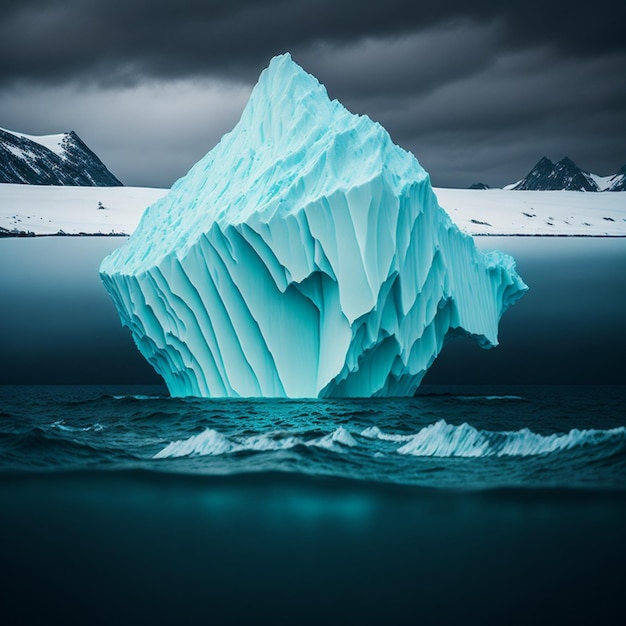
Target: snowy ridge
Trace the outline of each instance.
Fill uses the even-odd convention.
[[[387,452],[407,456],[434,457],[526,457],[560,452],[583,446],[626,443],[626,428],[620,427],[607,430],[590,429],[586,430],[573,429],[565,433],[542,435],[525,428],[517,431],[493,431],[479,430],[468,424],[452,425],[441,420],[423,428],[415,434],[385,433],[376,426],[369,427],[358,433],[351,433],[342,426],[324,436],[312,436],[301,433],[280,431],[260,435],[227,437],[218,431],[210,428],[188,438],[171,442],[154,455],[155,459],[173,458],[191,456],[215,456],[245,452],[256,452],[286,450],[298,446],[317,447],[340,453],[347,447],[359,446],[364,452],[377,441],[385,442]],[[369,452],[381,453],[375,445]]]
[[[498,321],[503,313],[527,288],[515,272],[513,259],[496,251],[484,256],[438,205],[427,175],[413,156],[393,144],[386,130],[366,117],[351,115],[338,101],[330,101],[323,86],[285,55],[275,58],[261,76],[237,126],[160,200],[146,210],[138,227],[125,246],[113,252],[101,265],[101,278],[141,352],[164,379],[172,396],[321,397],[412,395],[449,336],[461,332],[474,336],[483,347],[496,346]]]
[[[65,157],[66,153],[65,144],[68,137],[68,133],[64,133],[49,135],[35,136],[6,129],[0,128],[1,131],[12,134],[17,137],[36,143],[53,152],[61,157]]]
[[[39,185],[121,186],[121,182],[111,173],[97,156],[84,143],[74,131],[60,134],[41,136],[33,136],[0,128],[0,182]]]
[[[609,177],[606,183],[607,187],[605,189],[612,192],[626,192],[626,164],[614,175]]]
[[[617,174],[606,176],[601,176],[591,173],[586,175],[588,175],[597,187],[599,191],[605,191],[611,189],[611,188],[619,174]]]

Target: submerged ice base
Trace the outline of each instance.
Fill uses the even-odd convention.
[[[139,349],[165,381],[172,396],[313,397],[411,396],[450,335],[462,333],[474,336],[483,347],[496,346],[499,317],[527,289],[515,271],[513,259],[498,252],[483,255],[439,207],[428,176],[413,155],[394,145],[385,129],[365,116],[352,115],[338,101],[330,101],[324,87],[292,61],[288,54],[274,58],[260,78],[237,126],[161,199],[148,208],[129,242],[102,261],[101,278]]]

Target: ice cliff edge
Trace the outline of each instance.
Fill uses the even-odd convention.
[[[329,100],[325,88],[286,54],[274,58],[261,75],[238,124],[161,199],[148,208],[128,243],[103,260],[99,273],[141,353],[163,378],[173,396],[320,397],[361,396],[400,396],[413,394],[447,339],[456,333],[470,334],[484,347],[496,345],[499,318],[526,290],[511,258],[498,252],[483,255],[439,207],[428,176],[413,155],[394,145],[385,129],[367,117],[350,114],[339,102]]]

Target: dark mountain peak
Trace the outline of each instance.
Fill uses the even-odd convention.
[[[534,190],[540,188],[543,180],[547,179],[554,169],[554,164],[548,157],[543,156],[535,165],[527,175],[527,176],[514,186],[513,189],[518,190]]]
[[[556,166],[559,167],[565,167],[579,169],[577,166],[569,157],[565,156],[561,160],[557,162]]]
[[[549,167],[551,170],[554,166],[554,163],[547,157],[543,156],[538,162],[533,169],[543,169]]]
[[[568,157],[563,158],[555,164],[551,160],[544,156],[533,168],[526,177],[512,188],[516,190],[559,190],[582,191],[598,191],[598,187],[594,180],[584,172]]]
[[[490,188],[487,184],[480,182],[476,182],[469,186],[468,189],[473,190],[486,190]]]
[[[123,185],[106,167],[98,157],[88,148],[75,131],[47,137],[32,137],[0,128],[0,182],[42,185],[112,186]]]

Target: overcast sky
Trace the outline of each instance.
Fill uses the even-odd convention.
[[[260,72],[274,55],[288,51],[303,68],[317,77],[351,112],[369,115],[388,129],[395,142],[414,153],[438,186],[464,187],[478,180],[497,187],[522,178],[543,154],[555,160],[567,155],[584,169],[606,176],[626,164],[626,3],[622,0],[571,1],[427,0],[4,0],[0,5],[0,126],[32,134],[48,134],[74,129],[124,184],[170,187],[236,123]]]

